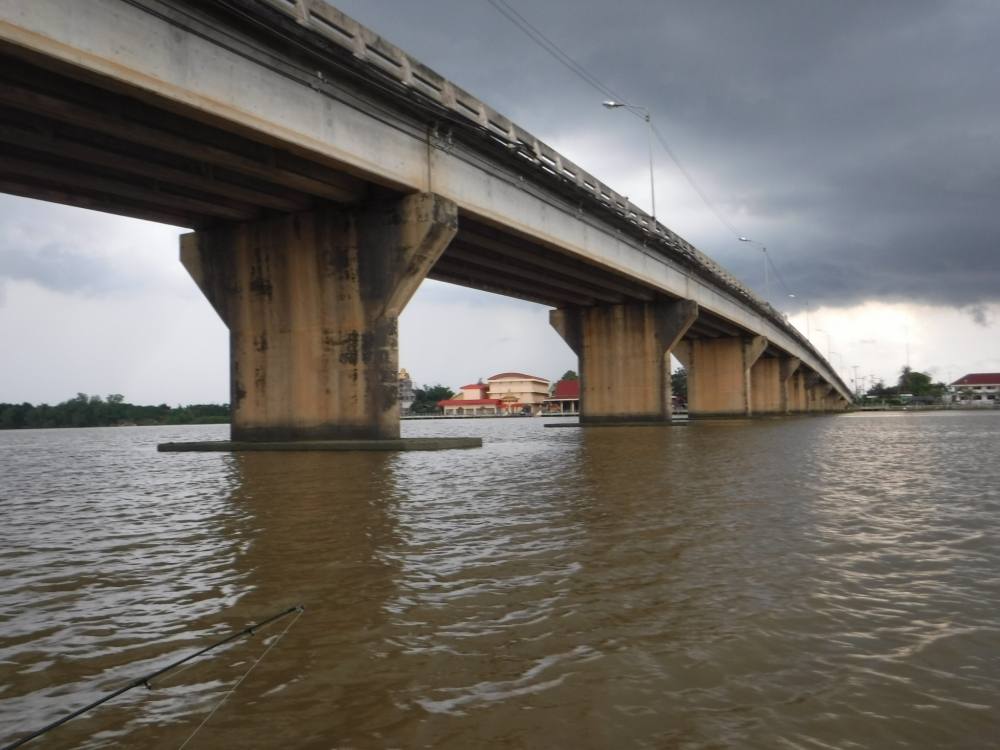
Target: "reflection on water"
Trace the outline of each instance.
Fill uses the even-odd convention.
[[[405,423],[409,435],[482,434],[483,450],[401,454],[156,454],[155,442],[222,435],[225,428],[133,428],[0,433],[0,737],[8,740],[254,620],[302,601],[308,609],[187,747],[301,747],[984,747],[997,735],[1000,688],[1000,467],[996,464],[1000,414],[941,413],[699,423],[681,427],[545,430],[539,418]],[[276,637],[283,622],[155,684],[153,691],[137,690],[48,735],[45,747],[177,747]]]

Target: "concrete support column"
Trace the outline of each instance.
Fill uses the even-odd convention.
[[[793,357],[782,357],[779,374],[781,385],[781,412],[785,414],[790,414],[793,410],[793,404],[792,381],[801,364],[800,359]]]
[[[767,340],[760,336],[746,338],[732,337],[709,339],[698,339],[683,343],[674,353],[688,371],[688,398],[689,418],[748,416],[753,415],[752,378],[752,369],[767,347]]]
[[[232,440],[271,441],[307,439],[374,439],[399,437],[397,317],[457,231],[456,204],[433,194],[417,194],[393,201],[359,207],[328,206],[302,213],[278,216],[250,223],[226,225],[182,236],[181,261],[230,330]]]
[[[613,422],[653,422],[669,420],[671,416],[670,365],[669,353],[697,318],[697,304],[688,300],[662,301],[601,306],[564,308],[550,311],[550,322],[579,358],[581,391],[580,398],[580,423]]]
[[[776,357],[760,357],[751,368],[751,406],[753,414],[790,414],[790,380],[800,364],[800,359],[783,356]]]
[[[812,373],[807,377],[806,383],[807,387],[807,410],[810,412],[825,412],[829,410],[828,397],[833,390],[833,386],[823,381],[818,374]]]
[[[793,373],[790,378],[788,384],[788,409],[790,413],[803,413],[808,411],[807,389],[806,382],[807,375],[800,368]]]

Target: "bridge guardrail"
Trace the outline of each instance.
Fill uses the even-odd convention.
[[[350,53],[356,59],[407,88],[437,103],[472,126],[476,127],[537,170],[542,179],[557,180],[564,186],[569,183],[598,204],[645,235],[652,236],[680,262],[724,288],[788,334],[824,363],[847,393],[847,388],[831,366],[804,336],[769,303],[761,299],[714,260],[650,216],[630,201],[491,107],[342,12],[324,0],[259,0]]]

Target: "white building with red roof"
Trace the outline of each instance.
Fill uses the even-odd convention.
[[[544,412],[548,414],[578,414],[580,399],[580,379],[562,379],[556,383],[550,396],[544,402]]]
[[[955,403],[979,406],[995,406],[1000,405],[1000,373],[970,373],[950,384],[949,389],[953,396]]]
[[[492,376],[483,382],[462,386],[459,393],[454,398],[437,402],[447,416],[490,416],[539,414],[549,391],[549,380],[539,377],[517,372],[505,372]]]
[[[548,396],[550,383],[547,379],[527,374],[516,372],[502,372],[487,379],[489,397],[501,400],[505,412],[509,414],[527,414],[536,415],[541,411],[543,403]]]
[[[453,398],[439,401],[438,406],[442,407],[445,416],[499,416],[502,404],[499,399],[488,398],[488,385],[481,382],[461,386],[458,393]]]

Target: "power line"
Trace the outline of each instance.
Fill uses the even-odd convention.
[[[559,62],[597,91],[611,99],[626,102],[627,98],[622,96],[591,73],[515,9],[505,0],[486,0],[489,4],[520,29],[531,39]],[[694,178],[692,174],[685,168],[659,128],[651,121],[651,128],[658,142],[693,189],[713,214],[727,230],[735,236],[740,234],[715,205]],[[642,118],[642,114],[636,110],[628,109],[633,115]]]
[[[592,74],[543,32],[534,25],[505,0],[486,0],[489,4],[523,32],[533,41],[569,70],[590,86],[605,96],[621,102],[629,101]],[[741,234],[703,190],[693,176],[684,166],[655,123],[649,119],[650,128],[659,144],[712,214],[733,236],[739,238]],[[791,292],[770,256],[765,252],[766,259],[787,294]],[[629,106],[627,111],[642,119],[643,114]]]
[[[691,186],[709,209],[721,223],[724,226],[735,236],[741,235],[736,228],[727,220],[696,182],[693,177],[681,163],[679,159],[668,144],[665,138],[654,123],[650,123],[654,134],[662,147],[687,180]]]
[[[766,253],[767,261],[786,293],[790,295],[792,293],[772,259],[770,253]]]
[[[491,5],[558,61],[600,93],[613,99],[624,99],[612,89],[595,77],[546,35],[504,0],[487,0]]]

